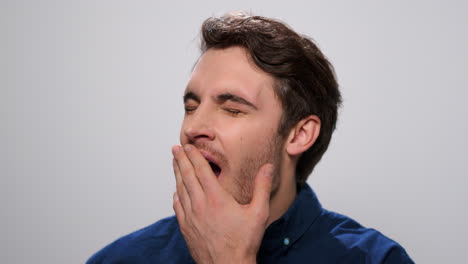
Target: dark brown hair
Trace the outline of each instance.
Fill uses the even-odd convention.
[[[299,35],[285,24],[273,19],[259,16],[251,16],[244,13],[232,13],[221,17],[212,17],[205,20],[202,26],[201,50],[203,53],[212,48],[217,48],[221,49],[233,46],[241,46],[247,49],[254,62],[259,68],[275,77],[276,81],[275,93],[279,98],[283,107],[283,113],[278,132],[280,136],[285,137],[293,126],[302,119],[310,115],[317,115],[321,121],[321,130],[316,142],[305,152],[301,155],[296,168],[296,181],[299,186],[303,185],[317,163],[327,149],[336,125],[338,108],[341,103],[341,96],[332,66],[312,40],[305,36]]]

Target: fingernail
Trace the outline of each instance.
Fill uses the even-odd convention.
[[[179,152],[180,148],[181,147],[177,145],[172,147],[172,152],[174,155]]]
[[[190,152],[192,149],[193,148],[189,145],[188,144],[184,145],[184,148],[186,152]]]
[[[173,199],[176,201],[179,199],[176,191],[173,196]]]

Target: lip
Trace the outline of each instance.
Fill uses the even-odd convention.
[[[202,156],[209,162],[213,163],[221,169],[221,173],[218,175],[216,176],[219,177],[221,175],[222,171],[222,166],[221,166],[219,161],[216,159],[214,155],[204,150],[199,150]]]

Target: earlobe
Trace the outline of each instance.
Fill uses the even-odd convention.
[[[303,119],[296,124],[291,130],[286,143],[286,150],[289,155],[293,156],[300,155],[308,149],[314,144],[318,137],[320,132],[321,121],[317,116],[312,115]]]

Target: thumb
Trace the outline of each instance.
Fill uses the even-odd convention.
[[[273,164],[264,164],[260,169],[255,178],[253,196],[251,204],[254,208],[261,209],[265,208],[268,209],[269,207],[270,198],[272,185],[273,175]]]

